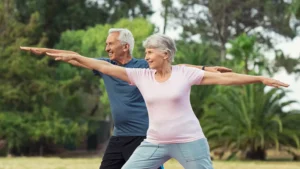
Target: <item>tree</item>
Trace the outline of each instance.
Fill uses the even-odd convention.
[[[178,50],[175,59],[175,64],[179,64],[186,63],[184,64],[203,65],[209,66],[212,65],[219,65],[220,63],[218,57],[218,52],[213,48],[207,44],[201,44],[193,42],[178,41],[177,44],[177,48]],[[197,117],[198,117],[200,120],[204,113],[205,113],[204,108],[206,106],[206,102],[209,97],[215,94],[215,87],[213,86],[196,86],[192,88],[191,93],[190,99],[192,104],[193,109]]]
[[[263,54],[261,53],[261,49],[257,43],[256,40],[257,40],[256,36],[252,35],[253,36],[249,36],[244,33],[234,39],[229,41],[229,43],[231,47],[227,49],[227,53],[233,58],[231,58],[227,60],[227,64],[231,67],[236,67],[235,71],[236,71],[247,74],[254,72],[258,74],[262,74],[266,70],[269,74],[273,74],[274,70],[274,65],[270,65],[271,62],[267,60]],[[242,70],[239,69],[242,68]]]
[[[172,1],[170,0],[162,0],[162,5],[164,8],[164,13],[163,11],[162,15],[164,19],[164,23],[163,32],[165,35],[167,27],[168,23],[168,18],[170,15],[170,9],[172,6]]]
[[[42,33],[36,33],[35,36],[41,36],[44,32],[48,39],[46,46],[49,47],[53,47],[54,44],[58,42],[60,34],[68,29],[74,30],[86,28],[86,27],[95,25],[97,23],[105,23],[106,19],[108,15],[107,11],[99,6],[97,2],[88,1],[84,0],[66,0],[62,1],[56,0],[57,1],[45,0],[29,0],[25,1],[21,0],[15,0],[15,7],[18,13],[17,19],[22,23],[27,23],[29,20],[32,14],[38,12],[40,16],[40,23],[44,29]]]
[[[6,140],[9,153],[13,149],[17,149],[25,145],[32,146],[28,141],[32,135],[28,133],[32,121],[23,120],[30,117],[38,119],[37,115],[45,110],[50,114],[55,112],[60,115],[57,116],[55,124],[66,127],[71,127],[64,124],[68,114],[70,118],[70,124],[75,124],[78,117],[73,115],[82,111],[83,109],[81,104],[74,103],[78,99],[75,92],[75,97],[59,97],[66,91],[65,87],[75,91],[74,83],[78,80],[75,72],[72,80],[68,80],[56,81],[57,74],[54,67],[46,56],[44,58],[32,56],[25,53],[20,52],[19,46],[26,45],[44,46],[48,40],[42,33],[42,25],[40,24],[40,16],[38,12],[31,14],[29,22],[24,24],[20,22],[16,19],[17,12],[14,7],[14,1],[5,0],[0,2],[0,18],[1,22],[0,29],[0,58],[1,62],[0,69],[2,73],[0,75],[0,94],[1,134],[1,138]],[[80,135],[84,134],[84,128],[80,127],[68,130],[63,134],[68,135],[68,132],[74,132]],[[52,140],[55,135],[61,131],[56,129],[48,138]],[[35,138],[40,138],[46,133],[41,132],[35,134]],[[35,125],[32,129],[36,131],[42,129]],[[67,103],[71,106],[67,106],[53,103]],[[38,123],[44,123],[47,119],[41,119]],[[74,106],[69,103],[73,102]],[[64,106],[64,110],[61,106],[60,105]],[[49,128],[54,126],[48,126]]]
[[[235,0],[227,0],[223,1],[213,0],[182,0],[175,8],[173,5],[173,17],[183,28],[183,32],[182,36],[184,39],[194,35],[200,34],[202,41],[209,41],[221,48],[221,60],[225,60],[226,50],[225,46],[228,41],[240,35],[244,32],[248,34],[255,31],[256,28],[262,28],[267,32],[274,32],[287,37],[293,37],[296,35],[289,25],[291,15],[289,11],[291,3],[284,1],[280,1],[268,0],[264,1],[258,0],[249,0],[245,1]],[[262,34],[259,39],[263,39],[265,44],[272,45],[269,41],[270,38]]]
[[[291,13],[293,17],[296,17],[293,20],[293,25],[292,27],[294,32],[298,35],[299,35],[300,17],[300,2],[297,0],[292,0],[292,3],[290,7],[290,13]]]
[[[145,3],[141,0],[138,1],[134,0],[129,1],[125,1],[117,0],[119,1],[112,0],[100,2],[101,1],[83,0],[66,0],[62,1],[58,0],[25,0],[27,1],[19,0],[15,0],[15,7],[18,13],[17,19],[22,23],[27,23],[29,20],[32,13],[38,12],[40,15],[40,23],[43,28],[43,32],[48,38],[46,45],[48,47],[53,47],[59,40],[60,34],[65,31],[70,30],[86,29],[86,28],[95,26],[97,24],[114,23],[123,18],[128,18],[143,17],[145,18],[151,14],[150,6]],[[42,34],[36,33],[35,36],[41,36]]]
[[[224,94],[219,94],[212,98],[211,103],[213,106],[206,107],[206,113],[201,122],[206,135],[212,144],[212,148],[222,147],[224,150],[229,149],[235,154],[240,150],[246,158],[250,159],[265,160],[266,156],[266,150],[269,148],[275,148],[279,149],[287,146],[289,147],[300,148],[300,132],[298,123],[300,119],[300,114],[293,110],[286,111],[283,109],[296,101],[291,100],[283,101],[286,95],[285,91],[278,89],[272,89],[266,92],[264,86],[260,85],[248,85],[242,87],[237,90],[229,90]]]
[[[144,19],[153,14],[153,12],[151,8],[151,4],[150,0],[144,1],[146,0],[125,0],[127,1],[121,0],[106,0],[99,4],[100,6],[104,6],[108,12],[109,14],[108,19],[107,17],[106,23],[110,23],[111,24],[115,23],[121,19],[121,18],[128,19],[140,18],[144,18]]]
[[[10,155],[12,152],[24,154],[21,149],[28,145],[29,149],[32,149],[33,145],[37,143],[39,147],[39,154],[41,157],[44,153],[44,146],[47,145],[56,143],[57,144],[71,143],[77,144],[81,141],[86,132],[87,128],[86,123],[64,118],[60,116],[57,112],[53,112],[48,109],[44,107],[42,111],[37,113],[27,114],[23,114],[12,112],[0,112],[0,138],[6,139],[7,145],[7,155]],[[32,153],[31,150],[29,150],[29,153]]]
[[[300,55],[299,58],[292,58],[285,55],[284,55],[283,51],[279,50],[277,50],[275,51],[276,55],[276,59],[275,66],[278,67],[283,67],[289,75],[290,74],[295,74],[297,80],[300,76],[300,67],[299,69],[300,61]]]

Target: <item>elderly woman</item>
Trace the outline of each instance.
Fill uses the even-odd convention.
[[[283,86],[287,87],[288,85],[273,79],[260,76],[252,76],[233,73],[215,73],[205,72],[199,69],[183,66],[172,66],[171,64],[175,56],[176,48],[174,41],[170,38],[163,35],[156,34],[147,38],[143,45],[145,48],[145,58],[149,64],[150,69],[132,68],[126,68],[114,65],[104,61],[91,59],[77,54],[54,53],[46,53],[58,60],[68,61],[73,60],[86,65],[105,74],[116,77],[138,87],[144,98],[147,106],[149,117],[149,128],[147,133],[147,137],[141,144],[123,167],[123,169],[150,169],[157,168],[172,157],[178,160],[183,167],[187,169],[213,169],[210,157],[209,146],[201,128],[200,124],[193,111],[190,102],[190,91],[192,85],[211,85],[215,84],[222,85],[240,85],[254,83],[263,83],[268,86],[277,87]]]

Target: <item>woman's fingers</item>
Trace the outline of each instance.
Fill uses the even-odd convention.
[[[277,80],[269,78],[266,78],[263,83],[266,85],[273,87],[277,87],[275,88],[282,87],[287,87],[290,85]]]
[[[277,80],[274,80],[274,82],[272,82],[272,86],[277,87],[277,88],[280,87],[287,87],[290,85]]]
[[[55,58],[55,60],[60,61],[58,60],[67,61],[72,60],[75,56],[74,54],[60,53],[54,53],[46,52],[46,55],[50,56]]]

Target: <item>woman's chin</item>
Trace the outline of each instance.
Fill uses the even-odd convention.
[[[157,66],[155,66],[149,65],[149,68],[152,69],[157,69]]]

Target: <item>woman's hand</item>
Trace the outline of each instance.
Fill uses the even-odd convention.
[[[261,81],[262,81],[262,83],[268,86],[279,88],[280,87],[288,87],[289,85],[278,80],[277,80],[270,78],[263,77]]]
[[[67,62],[71,60],[73,60],[77,57],[82,56],[78,54],[64,53],[56,53],[46,52],[46,56],[47,55],[55,58],[56,61],[63,61]]]

